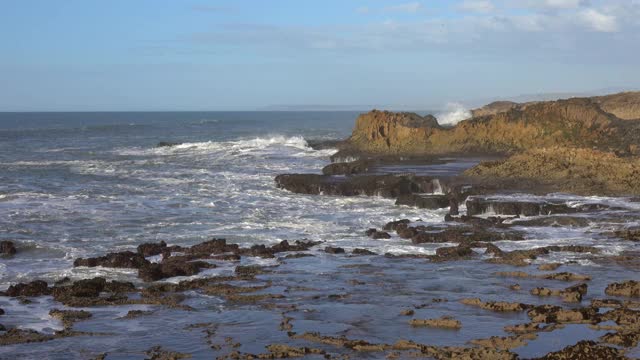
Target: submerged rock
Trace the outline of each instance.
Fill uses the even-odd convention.
[[[11,241],[0,241],[0,254],[10,255],[14,255],[18,252],[17,251],[13,242]]]

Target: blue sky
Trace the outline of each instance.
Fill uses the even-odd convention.
[[[640,54],[640,0],[431,0],[417,1],[371,0],[232,0],[0,0],[0,111],[60,110],[240,110],[315,105],[362,107],[369,106],[426,109],[456,101],[461,102],[534,93],[582,92],[610,88],[640,89],[640,72],[637,65]]]

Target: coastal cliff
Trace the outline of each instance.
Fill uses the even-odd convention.
[[[640,118],[640,93],[624,93],[607,97],[591,98],[582,98],[521,104],[503,102],[491,104],[483,110],[474,111],[475,117],[462,121],[452,128],[442,128],[432,116],[422,117],[416,114],[373,111],[359,116],[351,136],[347,141],[348,151],[365,153],[373,156],[390,155],[466,154],[471,153],[510,154],[531,149],[560,146],[579,148],[584,147],[624,154],[636,153],[640,137],[640,121],[626,121],[633,118]]]

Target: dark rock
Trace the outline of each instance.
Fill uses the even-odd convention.
[[[157,143],[156,147],[171,147],[181,145],[183,144],[180,142],[172,142],[162,141],[158,143]]]
[[[470,216],[484,214],[491,212],[502,215],[512,215],[533,216],[544,215],[567,214],[573,214],[583,212],[589,212],[610,209],[609,206],[601,204],[586,204],[574,207],[569,206],[565,203],[542,201],[538,202],[528,201],[518,201],[516,200],[510,201],[495,199],[477,198],[467,199],[467,215]],[[567,220],[558,220],[562,222]]]
[[[211,259],[215,260],[226,261],[239,261],[241,260],[241,256],[236,254],[224,254],[220,255],[216,255],[211,257]]]
[[[35,280],[28,283],[20,283],[10,286],[5,292],[6,296],[13,297],[23,296],[30,297],[34,297],[38,296],[49,295],[51,291],[48,287],[47,282],[40,280]]]
[[[358,160],[350,162],[333,163],[326,166],[322,169],[323,175],[351,175],[360,174],[368,172],[371,165],[372,165],[371,161],[367,160]]]
[[[139,269],[138,273],[138,277],[147,282],[156,281],[167,278],[179,276],[191,276],[199,273],[202,269],[215,268],[216,265],[201,261],[189,261],[189,258],[177,257],[170,257],[157,264],[151,263]]]
[[[334,149],[339,148],[344,144],[344,140],[335,140],[315,139],[307,139],[307,145],[311,148],[315,150],[319,150]]]
[[[80,266],[93,267],[99,266],[113,268],[134,268],[138,269],[149,264],[149,261],[141,254],[128,251],[113,253],[108,254],[105,256],[87,259],[79,258],[74,261],[74,266],[76,267]]]
[[[235,270],[235,272],[238,276],[246,278],[251,278],[255,276],[256,275],[261,274],[265,272],[263,268],[257,265],[251,265],[249,266],[237,266]]]
[[[390,239],[391,237],[392,236],[388,233],[386,232],[378,231],[371,236],[374,239]]]
[[[411,221],[407,219],[401,219],[403,220],[394,221],[387,223],[383,228],[383,230],[388,231],[396,231],[400,228],[406,228]]]
[[[326,253],[335,254],[340,254],[345,253],[345,250],[343,248],[327,246],[324,250]]]
[[[13,255],[15,255],[17,251],[12,241],[0,241],[0,254]]]
[[[435,229],[429,228],[425,231],[415,230],[416,234],[410,238],[414,244],[429,243],[442,243],[446,242],[461,243],[486,242],[505,240],[523,240],[522,234],[518,232],[505,232],[493,231],[479,228],[463,227],[449,227],[444,229]],[[399,234],[400,236],[407,235],[412,228],[408,228],[403,234]]]
[[[352,254],[355,255],[377,255],[376,253],[366,249],[358,248],[356,248],[352,250]]]
[[[430,209],[436,209],[445,208],[450,206],[450,200],[448,196],[444,195],[427,195],[409,194],[398,196],[395,205],[405,205],[419,208]]]
[[[467,215],[471,216],[483,214],[491,212],[502,215],[510,215],[533,216],[558,214],[577,213],[579,209],[571,207],[563,203],[536,202],[524,201],[511,201],[495,200],[479,198],[474,198],[466,200],[467,211]]]
[[[493,254],[494,256],[501,257],[505,254],[504,253],[500,248],[493,244],[486,244],[486,247],[485,254]]]
[[[4,315],[5,313],[4,309],[0,308],[0,315]]]
[[[449,200],[449,207],[450,209],[448,215],[456,216],[459,215],[459,203],[457,199],[453,197],[450,197]]]
[[[158,255],[163,253],[167,251],[167,244],[163,241],[157,243],[146,243],[142,244],[137,247],[137,252],[145,257]]]
[[[97,278],[80,280],[75,282],[69,286],[54,287],[52,290],[53,297],[57,300],[61,298],[76,297],[81,297],[94,298],[99,296],[105,289],[107,282],[105,278],[99,277],[95,277]]]
[[[466,246],[457,246],[455,247],[448,247],[438,248],[436,251],[436,256],[444,260],[455,260],[472,256],[474,253],[470,247]]]
[[[213,254],[220,254],[228,252],[236,252],[239,250],[239,246],[236,244],[227,244],[225,239],[214,239],[197,244],[189,248],[185,249],[185,253],[202,256],[207,256]]]
[[[546,216],[541,218],[531,219],[520,219],[512,221],[513,225],[523,226],[538,227],[585,227],[589,225],[589,219],[585,218],[568,216]]]
[[[275,180],[278,187],[295,193],[316,195],[321,194],[327,195],[356,196],[364,195],[371,196],[380,196],[390,198],[396,198],[402,195],[417,193],[431,193],[435,191],[431,177],[415,176],[373,175],[365,175],[346,177],[337,177],[324,175],[308,174],[284,174],[276,176]]]
[[[373,229],[369,229],[364,233],[368,236],[374,239],[390,239],[391,237],[391,235],[386,232],[382,231],[377,231],[377,229],[375,229],[371,228]]]

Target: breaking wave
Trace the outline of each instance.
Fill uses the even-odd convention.
[[[437,115],[438,123],[441,125],[447,125],[451,126],[455,125],[461,121],[471,118],[472,116],[471,112],[460,103],[448,103],[446,106],[445,111]]]

